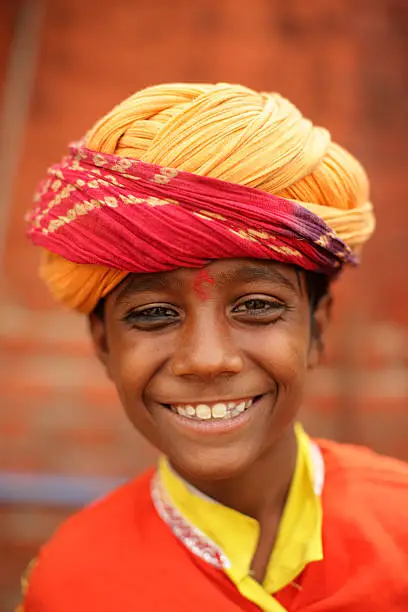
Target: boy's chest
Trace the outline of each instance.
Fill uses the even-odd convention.
[[[226,576],[217,570],[207,568],[203,562],[191,558],[184,564],[172,563],[172,557],[167,555],[157,563],[148,562],[143,566],[138,562],[134,567],[120,568],[120,558],[115,569],[108,565],[92,568],[88,574],[65,580],[56,589],[54,584],[44,600],[44,607],[37,608],[43,612],[88,612],[93,609],[102,612],[116,612],[127,610],[182,612],[189,610],[196,612],[208,612],[212,610],[228,612],[267,610],[266,612],[386,612],[402,612],[408,610],[408,565],[404,580],[398,571],[398,576],[392,576],[386,566],[365,567],[346,578],[343,566],[336,575],[335,568],[331,568],[329,573],[324,561],[316,563],[316,567],[309,567],[299,581],[298,587],[291,585],[278,594],[275,601],[271,598],[270,607],[261,608],[244,598]]]

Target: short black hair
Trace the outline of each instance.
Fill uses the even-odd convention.
[[[92,312],[93,315],[102,320],[104,319],[105,315],[105,298],[101,298],[98,302],[97,304]]]
[[[310,305],[312,313],[313,313],[324,296],[329,294],[330,290],[330,284],[333,279],[331,276],[324,274],[311,271],[303,271],[305,279],[305,283]]]

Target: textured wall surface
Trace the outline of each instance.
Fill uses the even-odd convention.
[[[51,302],[37,278],[38,254],[25,243],[23,218],[35,186],[48,164],[62,156],[68,141],[80,137],[97,117],[134,90],[161,81],[228,81],[279,92],[290,98],[315,122],[330,128],[334,139],[351,149],[364,163],[371,177],[378,222],[376,237],[365,251],[361,270],[347,272],[337,288],[334,322],[325,365],[313,380],[303,418],[313,433],[370,445],[377,450],[408,459],[408,209],[407,204],[408,130],[408,4],[401,0],[313,0],[253,0],[249,3],[230,0],[155,0],[121,1],[41,0],[0,4],[0,91],[8,102],[0,119],[0,184],[1,243],[0,290],[0,477],[11,474],[92,478],[134,475],[154,459],[154,452],[131,430],[105,377],[91,354],[83,319],[63,312]],[[9,502],[0,499],[0,612],[10,610],[17,600],[19,575],[40,544],[81,500],[55,504],[66,491],[63,478],[42,505],[24,478],[18,486],[8,480]]]

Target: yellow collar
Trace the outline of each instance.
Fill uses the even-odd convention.
[[[322,525],[322,508],[320,495],[323,484],[324,468],[319,449],[307,436],[300,424],[296,424],[295,429],[298,446],[298,451],[295,471],[273,551],[268,566],[264,582],[262,586],[249,576],[249,570],[259,536],[259,526],[257,521],[219,503],[197,491],[174,472],[164,457],[160,459],[158,474],[158,484],[161,488],[161,505],[163,498],[171,505],[165,510],[158,508],[156,491],[156,506],[175,533],[190,548],[210,563],[209,554],[218,551],[221,566],[244,596],[260,606],[264,610],[283,610],[271,596],[295,580],[309,562],[322,560],[323,556],[321,529]],[[204,548],[209,546],[210,553],[200,555],[200,545],[189,546],[188,529],[189,525],[198,537],[203,536]]]

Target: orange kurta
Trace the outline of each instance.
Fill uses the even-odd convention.
[[[245,599],[224,572],[207,563],[185,547],[158,515],[152,501],[150,489],[152,475],[150,471],[77,514],[65,523],[50,542],[44,547],[32,572],[24,606],[25,612],[116,612],[124,610],[153,610],[206,612],[217,609],[224,612],[260,610],[257,606]],[[395,460],[381,457],[367,450],[326,441],[318,441],[325,463],[325,480],[323,492],[323,559],[309,564],[295,582],[274,595],[286,610],[312,612],[400,612],[408,610],[408,528],[406,524],[408,505],[408,466]]]

